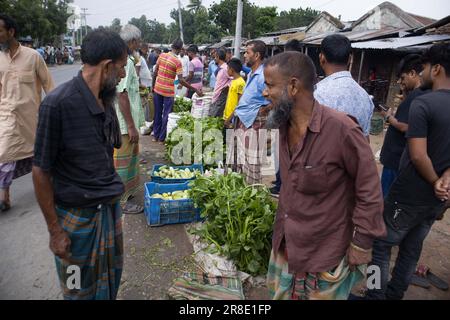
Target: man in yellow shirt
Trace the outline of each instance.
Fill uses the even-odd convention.
[[[223,118],[225,122],[225,127],[230,129],[231,125],[231,121],[234,115],[234,112],[244,91],[246,83],[239,73],[242,71],[242,64],[240,60],[236,58],[232,58],[228,63],[228,75],[233,78],[230,87],[225,108]]]
[[[19,29],[15,19],[0,13],[0,213],[9,210],[11,206],[10,193],[10,188],[12,181],[31,172],[34,152],[35,135],[38,121],[38,112],[43,89],[47,95],[55,86],[50,73],[42,57],[36,50],[23,46],[18,41]]]

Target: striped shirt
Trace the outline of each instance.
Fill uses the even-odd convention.
[[[175,89],[174,82],[177,75],[183,75],[183,70],[182,65],[179,59],[172,53],[160,54],[160,56],[157,63],[158,67],[158,72],[154,91],[158,94],[167,97],[175,97]]]
[[[189,64],[189,72],[193,72],[193,78],[190,82],[191,86],[195,88],[195,89],[202,90],[203,86],[203,74],[204,66],[203,64],[198,57],[195,57]]]

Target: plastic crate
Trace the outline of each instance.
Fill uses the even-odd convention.
[[[145,203],[144,212],[149,226],[161,226],[171,224],[176,224],[196,222],[201,221],[200,213],[200,209],[195,208],[192,199],[172,200],[166,200],[155,198],[151,198],[151,195],[158,193],[160,194],[164,193],[168,193],[176,191],[183,191],[189,189],[189,182],[181,184],[160,184],[152,182],[145,184]]]
[[[195,164],[190,166],[174,166],[158,164],[153,166],[151,178],[152,182],[158,183],[161,184],[182,184],[196,179],[196,177],[189,179],[167,179],[155,176],[154,177],[154,172],[158,171],[161,167],[165,166],[172,167],[175,169],[184,169],[188,168],[192,171],[196,169],[197,170],[199,170],[203,175],[204,171],[203,165],[199,164]]]

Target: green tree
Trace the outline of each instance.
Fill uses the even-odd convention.
[[[112,22],[110,27],[108,28],[112,31],[118,33],[120,33],[122,27],[121,24],[121,20],[119,18],[115,18]]]
[[[68,4],[74,1],[71,0],[0,0],[0,11],[10,15],[16,20],[20,28],[20,35],[25,37],[29,35],[39,42],[42,43],[47,42],[52,43],[60,40],[60,36],[67,32],[67,20],[69,16],[68,11]]]
[[[187,4],[188,11],[193,12],[195,14],[201,9],[205,7],[202,4],[202,0],[190,0],[190,2],[188,6]]]
[[[276,7],[259,7],[247,0],[243,0],[243,36],[253,38],[257,37],[266,32],[273,31],[276,25],[277,14]],[[234,35],[236,27],[237,1],[233,0],[224,0],[219,3],[216,3],[211,6],[209,12],[210,18],[220,29],[222,36],[227,35]]]
[[[276,29],[279,30],[307,26],[314,21],[314,20],[321,12],[312,9],[308,7],[309,8],[303,9],[302,8],[296,9],[290,9],[290,11],[282,11],[277,19]]]

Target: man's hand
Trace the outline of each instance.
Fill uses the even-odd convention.
[[[370,263],[372,259],[372,251],[370,250],[365,250],[361,248],[358,248],[352,244],[351,244],[347,252],[347,259],[350,269],[352,272],[356,270],[356,267],[360,265],[364,265]]]
[[[391,108],[389,108],[388,111],[381,111],[381,115],[385,118],[386,118],[393,115],[393,112]]]
[[[232,118],[225,120],[224,123],[224,127],[229,129],[232,128],[231,119]]]
[[[181,90],[183,87],[180,83],[177,87],[178,90]]]
[[[450,186],[450,177],[447,176],[449,175],[444,175],[439,179],[435,182],[434,187],[435,194],[437,198],[444,202],[449,200]]]
[[[198,89],[195,90],[195,91],[198,97],[203,97],[204,95],[202,91]]]
[[[58,225],[49,230],[50,236],[50,250],[58,257],[64,260],[68,260],[71,256],[70,249],[71,245],[71,241],[67,234],[61,226]]]
[[[136,126],[133,126],[128,128],[128,133],[130,141],[130,143],[134,144],[139,143],[139,133],[135,127]]]

